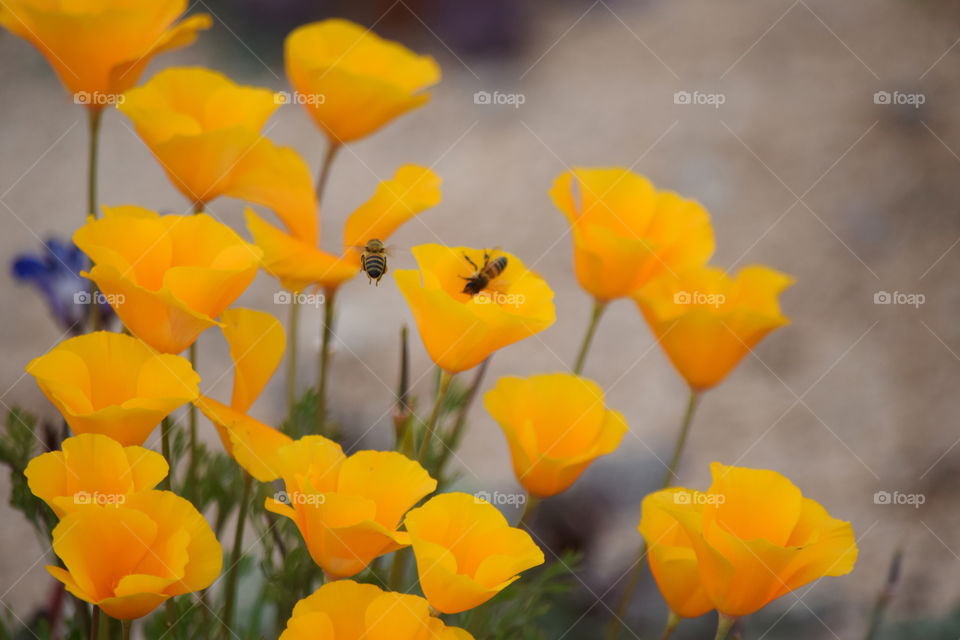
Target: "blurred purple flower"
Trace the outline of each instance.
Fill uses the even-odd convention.
[[[16,256],[12,263],[12,274],[17,281],[34,286],[43,296],[54,319],[62,328],[75,334],[82,333],[88,320],[90,299],[90,281],[79,274],[88,267],[87,257],[71,242],[63,242],[51,237],[45,244],[45,251],[41,253],[26,253]],[[99,306],[100,317],[107,320],[112,314],[112,309],[101,299]]]

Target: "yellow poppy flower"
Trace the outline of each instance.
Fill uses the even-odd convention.
[[[698,203],[668,191],[657,190],[649,180],[624,168],[577,168],[558,177],[549,191],[554,203],[567,218],[572,228],[575,270],[580,285],[601,303],[628,296],[657,274],[680,271],[705,264],[714,252],[714,236],[708,212]]]
[[[236,308],[225,311],[221,317],[223,333],[229,344],[234,373],[232,398],[229,406],[201,394],[195,404],[215,426],[225,449],[244,469],[261,482],[268,482],[280,477],[281,462],[277,454],[279,448],[293,441],[289,436],[247,415],[248,410],[256,400],[276,369],[284,353],[286,342],[284,330],[280,322],[267,312]]]
[[[755,612],[776,598],[822,577],[846,575],[853,569],[858,553],[855,536],[849,523],[832,518],[820,504],[802,496],[801,491],[786,478],[776,472],[726,466],[716,462],[711,465],[713,480],[708,492],[698,495],[704,506],[699,510],[664,504],[666,500],[658,498],[662,509],[673,517],[686,534],[695,552],[702,586],[715,607],[724,616],[735,618]]]
[[[59,517],[83,504],[115,505],[124,503],[127,495],[154,488],[168,474],[169,465],[160,454],[138,446],[125,446],[104,435],[89,433],[65,439],[61,446],[63,450],[44,453],[32,459],[24,472],[31,492],[43,500]]]
[[[701,584],[697,559],[693,545],[687,533],[671,513],[677,510],[688,511],[695,517],[700,517],[706,500],[705,494],[682,488],[670,488],[647,496],[642,502],[642,517],[638,528],[647,543],[647,557],[652,573],[662,595],[673,613],[684,618],[699,617],[715,607]]]
[[[349,580],[338,580],[325,584],[309,596],[297,602],[280,640],[312,640],[319,637],[328,640],[473,640],[473,636],[461,629],[447,626],[439,619],[431,616],[427,602],[418,596],[383,591],[375,585],[359,583]]]
[[[408,535],[397,531],[403,513],[436,488],[436,483],[419,464],[396,452],[361,451],[345,458],[339,445],[320,436],[307,436],[278,450],[286,489],[286,500],[266,499],[266,510],[288,517],[296,523],[315,562],[332,578],[348,577],[360,572],[375,558],[408,545]]]
[[[544,562],[544,555],[527,532],[510,526],[497,508],[482,500],[466,493],[445,493],[434,497],[420,507],[409,511],[404,522],[415,554],[421,588],[430,605],[442,613],[456,613],[476,607],[493,597],[519,577],[519,573]]]
[[[42,391],[60,412],[75,434],[96,433],[105,435],[125,446],[142,445],[156,426],[176,408],[197,398],[199,378],[186,359],[178,356],[156,353],[140,340],[126,335],[102,331],[71,338],[59,344],[46,354],[31,361],[25,370],[35,377]]]
[[[628,427],[621,413],[604,408],[604,391],[594,382],[572,374],[557,373],[532,376],[528,378],[504,377],[485,396],[486,408],[502,428],[509,444],[514,471],[518,480],[530,494],[541,497],[551,496],[566,490],[597,457],[610,453],[618,446]]]
[[[440,190],[441,178],[429,168],[416,165],[404,165],[397,170],[391,180],[381,182],[372,197],[349,216],[345,224],[343,245],[346,258],[359,265],[363,246],[371,239],[385,241],[403,224],[419,213],[440,203],[442,195]]]
[[[404,165],[398,169],[392,179],[379,184],[373,197],[352,213],[347,219],[344,230],[344,256],[338,257],[318,249],[318,235],[315,229],[312,236],[294,231],[287,232],[270,224],[251,210],[247,210],[247,224],[255,242],[264,252],[264,270],[280,280],[285,288],[298,292],[313,286],[334,289],[357,274],[363,245],[373,237],[384,242],[404,223],[420,212],[438,204],[441,198],[440,179],[430,168],[413,165]]]
[[[279,95],[267,89],[238,85],[222,74],[203,68],[168,68],[157,74],[144,85],[126,92],[118,108],[132,120],[139,135],[158,160],[173,184],[193,203],[206,203],[221,195],[236,197],[261,204],[273,210],[290,229],[308,236],[316,233],[316,203],[310,171],[303,160],[293,149],[277,147],[260,133],[264,125],[281,103]]]
[[[186,216],[164,215],[135,206],[104,208],[104,217],[98,220],[91,219],[74,234],[74,243],[91,258],[94,265],[87,276],[95,281],[125,326],[136,336],[157,350],[168,353],[179,353],[191,345],[202,331],[217,324],[216,318],[244,291],[256,275],[262,253],[258,248],[246,242],[231,229],[205,214]]]
[[[115,508],[83,506],[65,515],[53,532],[53,549],[66,568],[47,565],[46,569],[76,597],[99,607],[109,616],[123,620],[144,617],[171,597],[204,589],[219,575],[222,563],[222,549],[207,522],[190,502],[168,491],[148,491],[129,495],[123,504]]]
[[[733,279],[717,268],[703,267],[674,275],[666,274],[651,282],[635,293],[634,298],[661,346],[680,373],[694,390],[705,390],[718,384],[763,337],[776,328],[789,324],[789,319],[782,315],[777,296],[794,282],[792,277],[763,266],[743,267]]]
[[[285,43],[285,63],[288,79],[298,95],[298,100],[334,144],[349,142],[365,136],[380,128],[396,117],[425,103],[430,96],[422,90],[437,83],[440,78],[440,68],[430,56],[419,56],[397,43],[382,39],[366,28],[342,19],[331,19],[298,27],[287,36]]]
[[[551,326],[555,320],[552,290],[540,276],[528,270],[516,256],[497,251],[490,258],[494,260],[502,256],[508,260],[505,269],[478,294],[473,295],[463,292],[466,279],[474,273],[467,256],[480,268],[484,262],[484,250],[428,244],[411,249],[421,271],[401,270],[394,273],[396,281],[412,312],[421,337],[431,358],[439,366],[451,374],[473,368],[496,350],[531,336]]]
[[[187,8],[186,0],[145,0],[135,3],[117,0],[69,2],[41,0],[6,0],[0,7],[0,24],[12,33],[30,42],[49,62],[66,88],[75,96],[75,100],[93,109],[99,109],[116,101],[116,96],[135,84],[146,65],[157,54],[193,43],[197,31],[210,28],[212,21],[208,14],[192,15],[175,25],[178,18]]]

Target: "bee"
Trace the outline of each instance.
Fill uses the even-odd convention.
[[[387,249],[381,240],[374,238],[368,241],[362,248],[361,261],[361,267],[368,277],[368,282],[375,282],[378,287],[380,280],[387,271]]]
[[[488,286],[489,282],[498,277],[505,269],[508,261],[506,256],[499,256],[491,261],[489,253],[485,249],[483,266],[479,267],[464,252],[464,257],[467,261],[474,269],[474,273],[470,277],[462,276],[460,277],[467,281],[462,292],[468,294],[475,295],[481,292]]]

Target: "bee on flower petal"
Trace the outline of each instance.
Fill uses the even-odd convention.
[[[496,278],[505,270],[508,261],[506,256],[500,256],[491,260],[489,251],[484,250],[484,261],[482,266],[478,267],[474,261],[464,252],[464,258],[474,269],[474,273],[470,276],[460,276],[467,281],[462,292],[468,294],[475,295],[481,292],[488,286],[490,282]]]

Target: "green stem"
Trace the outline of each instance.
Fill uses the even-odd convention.
[[[441,369],[441,376],[435,403],[427,424],[423,439],[419,450],[418,461],[423,464],[427,456],[434,433],[436,424],[443,401],[448,391],[454,375],[446,371]]]
[[[99,636],[99,631],[100,617],[101,613],[99,607],[94,605],[92,613],[90,629],[90,640],[98,640]]]
[[[236,596],[239,565],[242,555],[243,532],[249,503],[253,477],[244,471],[243,476],[243,486],[241,498],[238,508],[238,513],[233,546],[231,553],[230,564],[227,570],[227,580],[225,588],[225,602],[222,620],[224,627],[224,638],[228,639],[230,634],[229,630],[232,623],[233,612]]]
[[[439,480],[446,465],[451,455],[458,447],[467,423],[467,415],[485,376],[492,355],[487,357],[481,364],[478,369],[466,399],[459,411],[453,427],[447,439],[447,445],[441,452],[437,463],[436,476]]]
[[[532,516],[540,502],[542,498],[529,494],[528,493],[526,504],[521,516],[515,528],[523,529],[529,532]]]
[[[132,620],[122,620],[122,640],[130,640],[132,624]]]
[[[868,628],[865,636],[865,640],[873,640],[876,636],[879,630],[883,620],[885,612],[893,596],[895,588],[899,580],[902,562],[902,549],[898,546],[895,550],[889,566],[886,581],[876,600],[870,616]]]
[[[289,348],[287,365],[286,388],[288,419],[292,419],[294,408],[296,401],[296,387],[297,359],[300,307],[298,299],[299,295],[292,295],[289,322]]]
[[[618,603],[615,616],[610,622],[605,636],[606,640],[615,640],[619,633],[622,622],[639,580],[643,567],[643,559],[646,554],[646,545],[643,541],[640,548],[637,561],[632,567],[626,587]],[[687,405],[681,424],[671,460],[660,489],[668,488],[672,483],[689,434],[693,416],[699,400],[699,392],[690,389]]]
[[[590,321],[585,334],[572,372],[577,375],[581,374],[585,364],[586,357],[593,339],[601,317],[606,307],[606,303],[595,299]]]
[[[171,450],[170,441],[172,426],[169,416],[163,419],[161,423],[162,453],[164,457],[167,461],[169,466],[169,471],[163,482],[164,489],[168,491],[172,491],[172,477],[174,473],[174,465]]]
[[[335,157],[341,146],[339,142],[331,140],[329,143],[321,163],[316,185],[317,202],[319,206],[326,187],[327,182],[330,174],[332,164]]]
[[[97,217],[98,201],[97,191],[98,181],[98,162],[101,122],[103,110],[97,107],[93,107],[88,109],[89,148],[88,159],[87,210],[84,215],[84,220],[89,216]],[[98,289],[95,282],[91,280],[89,286],[90,300],[89,319],[92,332],[101,329],[101,320],[97,296]]]
[[[663,633],[660,640],[669,640],[677,626],[679,625],[681,618],[672,611],[669,614]]]
[[[317,412],[318,428],[317,433],[323,435],[326,431],[326,396],[329,362],[330,343],[333,336],[333,329],[336,288],[326,288],[324,292],[324,316],[322,330],[318,389]]]
[[[736,618],[729,617],[719,613],[717,632],[716,633],[715,640],[725,640],[731,628],[735,622]]]
[[[198,460],[197,445],[198,447],[198,423],[197,408],[195,404],[190,403],[188,407],[189,441],[189,456],[187,476],[187,489],[191,491],[193,490],[196,478],[196,467]],[[188,354],[191,367],[196,373],[197,369],[197,347],[195,342],[190,345]]]
[[[406,548],[394,552],[393,560],[388,580],[388,587],[390,591],[401,593],[404,592],[402,586],[406,563],[406,557],[405,556]]]
[[[699,392],[690,389],[687,406],[683,419],[670,464],[667,470],[662,484],[662,488],[668,488],[673,482],[689,433],[694,413],[700,398]]]

